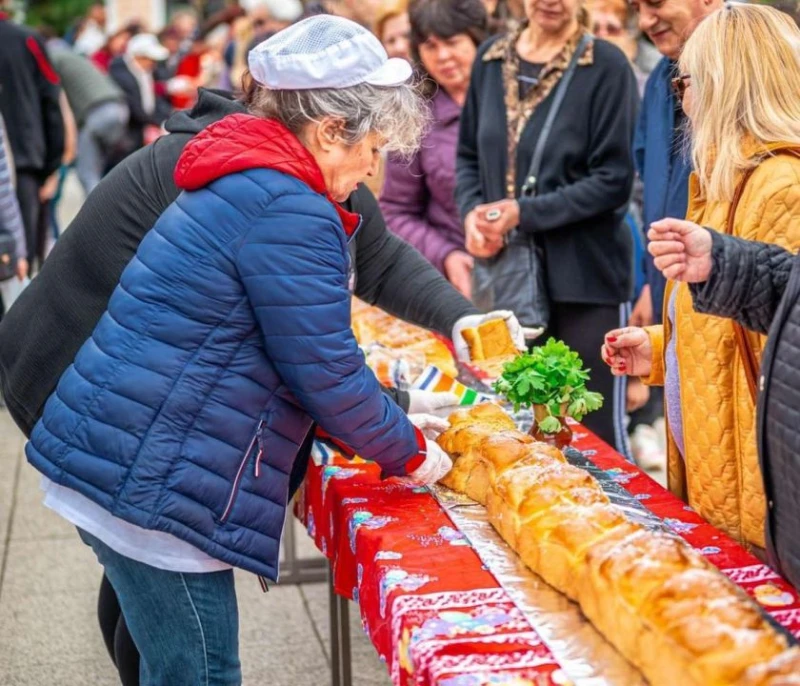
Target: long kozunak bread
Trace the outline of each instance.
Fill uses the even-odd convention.
[[[454,468],[441,482],[486,506],[491,524],[532,570],[581,606],[583,613],[628,660],[637,666],[653,686],[800,686],[800,649],[788,647],[786,639],[767,622],[754,602],[689,546],[676,536],[648,531],[627,519],[621,509],[611,504],[597,481],[587,471],[568,464],[561,452],[516,430],[512,419],[498,406],[486,404],[454,413],[449,419],[451,427],[438,438],[439,445],[454,459]]]

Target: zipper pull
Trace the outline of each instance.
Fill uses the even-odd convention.
[[[254,472],[255,478],[260,478],[260,463],[263,452],[260,448],[256,457]]]
[[[257,577],[261,586],[262,592],[267,593],[269,592],[269,587],[267,581],[267,579],[260,575]]]
[[[262,443],[263,433],[263,426],[259,426],[257,432],[257,436],[258,450],[255,461],[254,472],[255,478],[259,478],[260,474],[260,467],[261,459],[263,455],[263,447]]]

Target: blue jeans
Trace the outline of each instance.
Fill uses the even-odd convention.
[[[120,555],[97,538],[78,528],[81,539],[93,549],[116,593],[130,633],[141,655],[140,668],[140,686],[239,686],[242,681],[238,647],[238,609],[232,570],[199,574],[164,571]]]

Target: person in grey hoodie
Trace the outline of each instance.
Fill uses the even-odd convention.
[[[87,58],[71,50],[68,45],[58,42],[48,42],[48,54],[55,70],[59,76],[70,106],[74,114],[79,131],[76,170],[84,190],[88,194],[95,188],[103,176],[115,151],[124,139],[129,116],[129,112],[123,92],[109,76],[101,72],[99,68]]]

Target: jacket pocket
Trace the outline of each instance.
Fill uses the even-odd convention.
[[[265,420],[261,419],[258,424],[257,429],[243,456],[238,468],[223,512],[219,520],[221,524],[227,522],[237,498],[242,481],[249,462],[254,456],[254,473],[257,478],[260,472],[260,463],[263,451],[262,442],[262,437],[265,424]]]

